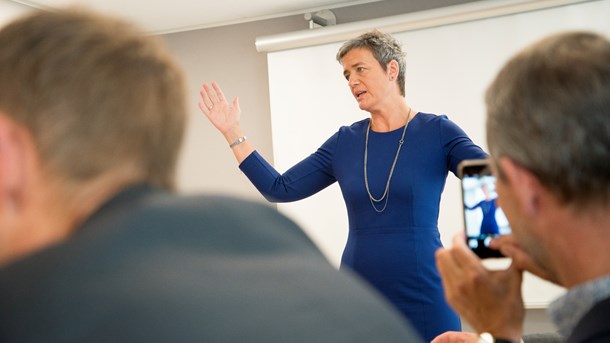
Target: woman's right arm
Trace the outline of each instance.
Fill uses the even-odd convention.
[[[200,90],[201,99],[199,102],[199,108],[203,113],[225,138],[231,149],[239,165],[254,151],[254,147],[250,144],[240,126],[241,111],[239,105],[238,97],[233,98],[232,104],[228,103],[221,89],[216,82],[212,82],[211,86],[205,82]]]
[[[204,114],[226,139],[241,169],[264,197],[271,202],[286,202],[300,200],[318,192],[336,181],[332,173],[332,158],[336,136],[331,137],[327,142],[314,153],[291,168],[284,174],[279,173],[261,156],[255,150],[246,137],[239,124],[241,112],[237,96],[233,101],[231,105],[227,102],[221,89],[216,82],[212,82],[211,86],[204,83],[200,91],[201,99],[198,106]]]

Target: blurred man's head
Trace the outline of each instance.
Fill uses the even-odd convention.
[[[529,47],[511,59],[503,68],[487,91],[486,100],[488,113],[487,124],[488,145],[498,173],[498,190],[500,203],[512,225],[515,236],[523,247],[539,265],[551,272],[557,272],[558,258],[549,255],[560,250],[558,245],[551,248],[549,243],[584,230],[586,225],[578,225],[563,232],[560,228],[575,218],[593,226],[599,226],[593,239],[610,236],[610,226],[605,222],[610,204],[610,40],[599,35],[585,32],[569,32],[548,37]],[[590,237],[568,240],[561,244],[570,245],[577,256],[576,245],[584,246],[595,242],[582,240]],[[553,219],[558,224],[553,232],[549,224]],[[570,251],[567,245],[563,250]]]
[[[13,22],[0,30],[0,183],[0,264],[9,250],[33,240],[49,240],[41,234],[30,238],[23,236],[46,216],[68,209],[76,214],[78,218],[66,218],[61,223],[47,222],[48,226],[73,226],[85,213],[77,207],[88,206],[93,210],[103,193],[109,193],[127,184],[143,182],[167,188],[173,188],[175,167],[186,121],[185,98],[182,73],[160,43],[124,22],[76,10],[53,12],[39,12]]]
[[[488,141],[491,155],[495,158],[508,157],[535,173],[541,181],[564,202],[580,206],[594,205],[603,206],[610,204],[610,84],[610,43],[606,38],[590,33],[573,32],[548,37],[515,56],[501,71],[487,93],[488,119],[487,123]]]

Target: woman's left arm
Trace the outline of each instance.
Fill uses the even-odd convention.
[[[440,124],[440,134],[442,147],[447,160],[447,167],[457,176],[458,174],[457,167],[462,160],[471,159],[483,159],[488,157],[488,154],[471,140],[465,132],[460,127],[445,116],[441,116]]]

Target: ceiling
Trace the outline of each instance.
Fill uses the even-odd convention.
[[[381,0],[151,0],[21,0],[0,0],[0,26],[13,17],[36,8],[50,10],[70,5],[85,6],[106,13],[123,17],[136,22],[149,33],[166,33],[213,27],[246,22],[314,12],[326,9],[330,9],[375,2]]]

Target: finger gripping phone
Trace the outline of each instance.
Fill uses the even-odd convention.
[[[511,233],[511,229],[507,220],[503,212],[497,203],[496,180],[490,169],[490,161],[487,159],[478,159],[476,160],[465,160],[460,163],[458,167],[458,173],[461,180],[461,186],[462,200],[464,224],[466,236],[466,244],[475,254],[481,258],[503,257],[500,251],[489,248],[490,241],[495,237]]]

